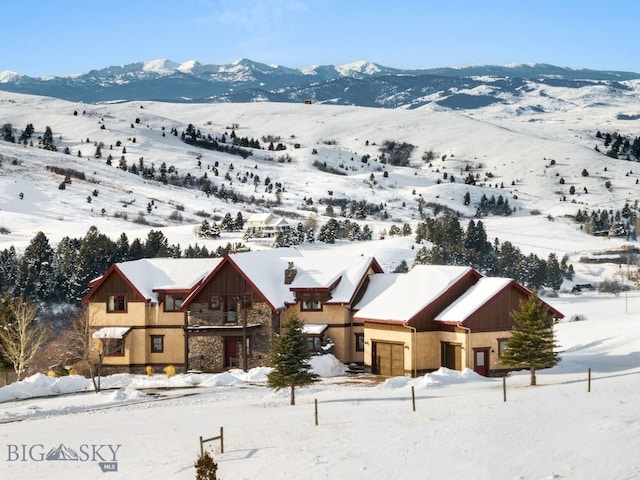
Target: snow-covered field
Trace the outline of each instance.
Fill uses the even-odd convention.
[[[328,356],[314,365],[324,376],[318,384],[297,390],[297,406],[289,406],[288,391],[274,392],[265,386],[266,369],[218,374],[177,375],[171,378],[121,375],[103,378],[103,392],[92,394],[90,381],[77,377],[53,379],[39,375],[0,389],[0,472],[3,478],[81,478],[194,479],[194,462],[199,453],[199,437],[215,437],[224,427],[224,454],[218,440],[206,445],[218,464],[219,479],[363,478],[382,479],[464,478],[481,479],[640,479],[640,463],[637,456],[640,434],[640,295],[618,296],[586,294],[548,300],[565,314],[567,320],[557,325],[557,338],[563,352],[559,366],[538,372],[538,387],[528,387],[528,372],[513,373],[506,379],[507,401],[503,401],[502,379],[480,377],[468,370],[461,372],[442,370],[414,379],[400,377],[385,379],[343,376]],[[45,460],[50,450],[72,456],[71,449],[78,454],[78,460]],[[589,367],[592,372],[591,392],[587,392]],[[314,400],[318,400],[318,423],[316,427]],[[583,315],[582,321],[570,321],[574,315]],[[412,407],[412,386],[415,393],[415,412]]]
[[[374,241],[300,245],[306,255],[374,255],[387,272],[404,260],[411,266],[417,250],[413,237],[378,237],[393,224],[418,223],[417,198],[448,206],[470,218],[481,195],[505,195],[516,210],[511,217],[483,217],[489,240],[510,241],[525,253],[567,255],[576,272],[574,283],[599,283],[623,271],[615,264],[582,264],[579,257],[618,247],[627,241],[589,236],[567,217],[579,209],[618,209],[635,200],[640,169],[593,151],[596,130],[617,131],[635,137],[640,131],[640,120],[620,121],[616,114],[637,111],[635,94],[592,105],[569,101],[571,93],[551,88],[539,100],[545,108],[514,116],[511,105],[493,106],[470,113],[278,104],[172,105],[153,102],[106,105],[85,105],[0,92],[0,121],[12,123],[17,134],[32,121],[39,136],[49,124],[60,149],[70,147],[71,156],[0,142],[0,250],[13,245],[21,254],[38,231],[44,231],[54,247],[63,236],[82,237],[92,224],[115,240],[122,233],[143,240],[150,229],[161,229],[170,243],[206,245],[210,249],[243,239],[241,233],[223,233],[221,240],[201,240],[194,234],[204,212],[212,218],[266,210],[254,204],[232,204],[194,190],[162,185],[116,169],[123,148],[113,148],[114,166],[105,165],[108,146],[122,140],[129,165],[144,156],[145,165],[166,163],[198,177],[208,170],[216,186],[225,185],[245,195],[273,201],[276,195],[264,192],[265,178],[286,185],[279,210],[302,222],[314,216],[320,226],[328,220],[318,199],[332,195],[383,204],[390,217],[386,222],[372,216],[363,221],[374,230]],[[640,445],[640,295],[636,289],[618,297],[594,292],[544,299],[566,315],[556,330],[563,361],[552,369],[539,372],[537,387],[528,387],[528,372],[514,373],[507,378],[507,402],[503,402],[502,379],[486,379],[469,372],[440,371],[417,378],[380,379],[345,376],[324,363],[315,366],[324,376],[320,383],[298,390],[296,407],[289,406],[288,392],[273,392],[265,386],[266,369],[217,375],[193,374],[165,378],[122,375],[101,379],[105,391],[91,393],[91,382],[77,376],[54,380],[39,374],[0,390],[0,478],[84,478],[193,479],[200,437],[213,437],[224,427],[224,454],[218,441],[208,445],[218,463],[220,479],[464,478],[481,479],[640,479],[637,450]],[[277,153],[261,151],[246,160],[214,152],[200,152],[161,131],[184,130],[189,122],[217,136],[237,122],[239,136],[277,136],[287,143],[291,162],[277,162]],[[417,145],[409,167],[382,167],[378,160],[360,161],[362,155],[380,156],[379,146],[387,139]],[[63,177],[44,168],[55,164],[86,173],[87,181],[75,180],[64,191],[58,188]],[[462,179],[467,165],[482,177],[493,174],[483,187],[443,181],[444,172]],[[348,175],[325,175],[313,166],[314,159],[345,171]],[[260,188],[240,179],[249,172],[260,176]],[[427,149],[438,154],[432,166],[420,159]],[[92,158],[96,143],[104,141],[103,159]],[[561,200],[570,184],[577,186],[577,195]],[[466,208],[461,201],[468,190],[473,204]],[[592,368],[591,393],[587,393],[587,369]],[[211,175],[214,163],[219,162],[220,177]],[[318,426],[314,421],[314,400],[318,401]],[[416,411],[412,411],[411,386],[415,391]],[[148,214],[146,207],[153,198],[155,207]],[[149,225],[134,222],[141,214]],[[251,242],[252,249],[269,247]],[[45,460],[49,452],[59,460]]]

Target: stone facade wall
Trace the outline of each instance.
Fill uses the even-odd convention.
[[[189,332],[189,369],[193,369],[211,372],[222,371],[228,368],[225,364],[225,338],[236,338],[237,368],[246,368],[243,364],[242,343],[242,328],[232,328],[242,326],[245,314],[248,327],[247,334],[249,341],[249,349],[247,353],[247,369],[267,365],[274,337],[274,315],[266,303],[254,303],[251,308],[239,311],[236,322],[230,323],[224,321],[224,313],[219,310],[209,310],[208,305],[193,303],[190,311],[189,320],[189,326],[203,326],[222,327],[213,331],[207,331],[200,332],[193,330]]]

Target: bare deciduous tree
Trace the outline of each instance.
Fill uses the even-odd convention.
[[[11,298],[7,295],[2,299],[3,307],[0,311],[0,353],[12,364],[18,380],[20,380],[28,364],[46,341],[48,332],[45,326],[37,321],[38,305],[21,298]]]
[[[96,393],[100,392],[100,381],[96,377],[96,368],[95,361],[97,355],[98,359],[97,369],[100,370],[102,361],[102,355],[92,349],[91,326],[91,320],[89,310],[85,305],[79,311],[73,322],[71,330],[68,331],[66,340],[69,357],[69,362],[79,364],[88,369],[89,376],[92,380]]]

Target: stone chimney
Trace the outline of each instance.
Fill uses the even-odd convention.
[[[288,266],[285,270],[284,275],[284,282],[286,285],[290,285],[293,281],[297,273],[297,271],[295,267],[293,262],[288,262]]]

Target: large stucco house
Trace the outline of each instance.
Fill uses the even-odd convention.
[[[356,307],[355,321],[364,324],[365,366],[374,373],[387,376],[415,375],[435,370],[442,367],[458,370],[469,368],[484,376],[498,374],[506,368],[499,363],[499,357],[507,344],[514,326],[511,312],[518,309],[520,302],[532,293],[512,279],[485,277],[473,268],[457,266],[418,265],[405,274],[380,275],[372,278],[371,290]],[[562,318],[563,314],[544,302],[549,317]]]
[[[414,375],[442,367],[455,369],[472,368],[486,376],[500,371],[498,358],[508,339],[513,325],[511,313],[531,292],[510,279],[489,278],[468,267],[416,266],[407,274],[385,274],[374,257],[357,256],[335,257],[304,255],[292,247],[232,254],[220,259],[146,259],[116,264],[92,283],[84,301],[88,306],[95,352],[102,354],[104,371],[142,372],[148,365],[157,371],[170,363],[180,370],[222,371],[231,368],[249,368],[266,365],[273,340],[286,320],[294,315],[302,319],[310,353],[319,353],[329,348],[339,360],[364,366],[367,370],[380,375]],[[562,314],[546,304],[550,316],[560,318]]]

